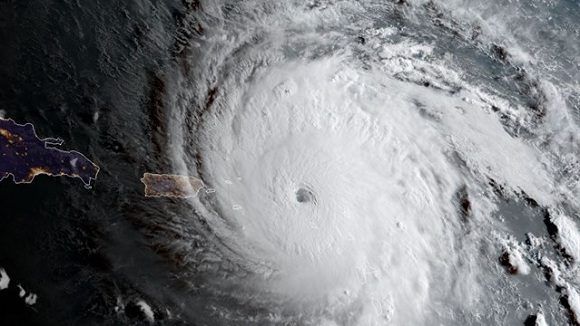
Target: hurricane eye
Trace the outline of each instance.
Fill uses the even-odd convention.
[[[313,193],[309,190],[305,188],[299,188],[296,192],[296,201],[299,203],[305,203],[312,202],[313,200]]]

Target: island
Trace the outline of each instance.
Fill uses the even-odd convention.
[[[90,188],[91,182],[97,178],[99,167],[82,154],[76,151],[65,151],[55,147],[63,145],[63,140],[50,138],[42,139],[38,137],[33,125],[29,123],[19,124],[13,120],[0,117],[0,182],[11,176],[15,184],[30,183],[38,176],[43,174],[56,177],[65,176],[73,178],[79,178],[87,188]]]
[[[145,186],[145,197],[162,197],[185,198],[190,198],[196,196],[199,190],[204,187],[203,181],[197,178],[193,177],[179,175],[165,174],[144,173],[141,181]]]

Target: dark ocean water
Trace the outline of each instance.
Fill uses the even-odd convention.
[[[542,315],[550,325],[578,324],[580,306],[574,311],[579,289],[579,224],[580,4],[576,1],[318,1],[302,2],[230,1],[204,2],[184,1],[3,1],[0,5],[0,109],[6,117],[34,124],[40,137],[62,137],[65,148],[79,150],[102,169],[92,190],[86,190],[78,179],[39,177],[30,185],[0,184],[0,266],[10,275],[12,287],[0,292],[0,325],[106,325],[159,323],[165,325],[403,325],[434,323],[449,325],[521,325],[531,316]],[[144,172],[185,174],[199,177],[216,193],[203,191],[197,199],[144,198],[140,178]],[[19,298],[16,283],[39,296],[32,307]],[[294,202],[307,189],[312,200]],[[143,312],[143,303],[152,309],[152,317]]]

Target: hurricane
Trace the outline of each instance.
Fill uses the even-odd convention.
[[[188,199],[186,208],[163,213],[172,224],[172,236],[152,239],[180,257],[173,275],[189,288],[177,296],[187,318],[211,324],[247,325],[443,325],[522,324],[525,320],[537,322],[576,323],[580,320],[579,274],[580,240],[578,225],[580,163],[579,121],[580,7],[573,1],[327,1],[219,1],[191,3],[192,11],[182,19],[180,56],[171,71],[166,98],[172,109],[167,125],[172,172],[199,178],[205,183],[198,195]],[[203,307],[206,318],[189,308],[189,304]]]

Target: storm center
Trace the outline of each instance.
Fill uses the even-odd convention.
[[[305,203],[313,201],[313,197],[314,197],[313,193],[308,189],[304,188],[299,188],[296,192],[296,201],[300,203]]]

